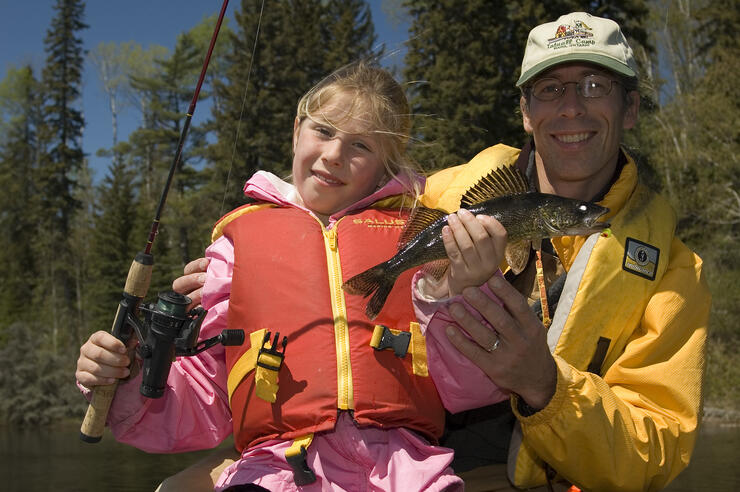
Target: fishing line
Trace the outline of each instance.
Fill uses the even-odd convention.
[[[232,172],[236,149],[241,127],[243,115],[245,108],[254,58],[258,41],[265,1],[262,0],[260,12],[251,55],[247,78],[244,91],[238,122],[233,145],[231,158],[226,180],[222,202],[219,214],[219,216],[223,215],[224,211],[225,202],[229,187],[231,172]]]

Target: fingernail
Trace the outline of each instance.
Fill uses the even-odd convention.
[[[472,217],[472,213],[466,209],[462,208],[458,210],[458,214],[465,216]]]
[[[463,290],[463,296],[468,299],[473,300],[477,300],[482,298],[482,294],[481,293],[477,288],[469,287]]]
[[[456,335],[455,330],[452,326],[448,325],[445,330],[447,336],[451,338],[454,338]]]
[[[206,274],[200,274],[198,277],[198,282],[202,284],[204,284],[206,279]]]
[[[504,281],[500,276],[496,275],[490,281],[490,286],[495,289],[502,288],[504,285]]]
[[[458,304],[452,304],[449,309],[454,318],[459,319],[463,317],[465,311],[463,307]]]
[[[447,219],[448,223],[457,223],[459,220],[458,215],[453,213],[453,214],[448,215]]]

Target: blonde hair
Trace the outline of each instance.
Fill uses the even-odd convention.
[[[387,178],[396,179],[399,174],[405,176],[412,188],[408,190],[416,199],[422,192],[415,176],[421,173],[420,167],[408,156],[407,151],[411,126],[411,115],[407,99],[402,88],[389,72],[366,61],[361,61],[344,66],[327,76],[313,87],[299,100],[296,115],[300,122],[307,118],[312,119],[337,96],[350,95],[351,104],[341,121],[328,121],[332,126],[341,131],[342,122],[351,120],[367,122],[369,129],[368,133],[377,136],[380,144],[380,156],[386,170]]]

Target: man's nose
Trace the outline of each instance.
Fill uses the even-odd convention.
[[[569,118],[580,116],[586,111],[584,97],[579,93],[577,83],[568,83],[564,85],[564,92],[559,101],[559,107],[560,115]]]

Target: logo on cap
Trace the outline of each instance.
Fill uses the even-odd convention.
[[[555,33],[555,37],[548,39],[547,47],[551,49],[557,49],[576,46],[590,46],[595,44],[593,37],[592,29],[581,20],[574,20],[573,24],[559,25]]]

